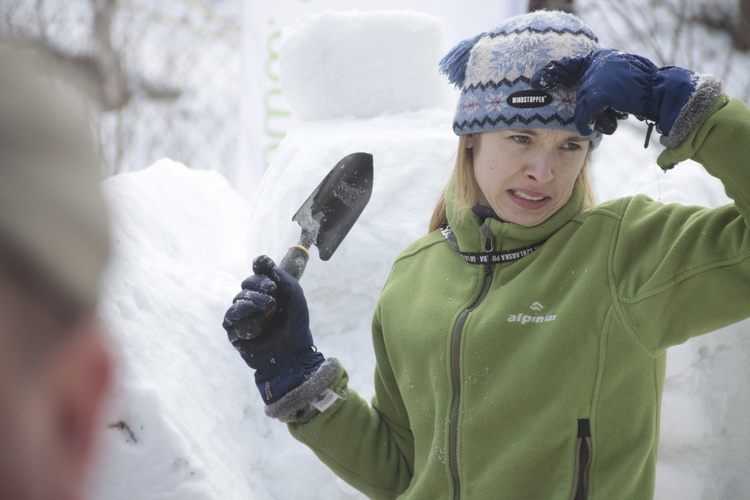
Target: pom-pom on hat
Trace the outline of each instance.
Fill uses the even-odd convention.
[[[559,11],[537,11],[508,19],[492,30],[461,42],[441,60],[440,69],[461,92],[455,115],[453,127],[457,136],[501,129],[529,129],[544,128],[564,130],[579,134],[574,122],[576,87],[563,87],[542,91],[531,88],[530,81],[533,74],[551,61],[573,56],[582,56],[600,47],[597,37],[590,28],[574,15]],[[601,140],[601,134],[596,132],[588,136],[595,148]]]

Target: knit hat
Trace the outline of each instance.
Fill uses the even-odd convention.
[[[600,47],[598,39],[591,29],[575,16],[561,11],[538,11],[508,19],[492,30],[461,42],[448,53],[440,63],[440,69],[461,92],[455,115],[453,127],[457,136],[510,128],[536,129],[547,128],[564,130],[579,134],[574,122],[576,87],[563,87],[542,91],[531,88],[530,79],[535,72],[552,61],[567,57],[584,55]],[[595,148],[601,140],[601,134],[595,131],[589,138]]]
[[[17,47],[3,44],[0,48],[0,145],[0,243],[5,250],[20,258],[75,304],[91,306],[96,302],[100,278],[109,254],[108,216],[100,184],[99,162],[95,152],[90,129],[81,105],[73,104],[72,93],[39,61]]]

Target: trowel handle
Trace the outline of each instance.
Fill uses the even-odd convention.
[[[280,263],[280,267],[282,268],[298,281],[303,274],[310,255],[308,249],[300,243],[289,248],[286,254]]]

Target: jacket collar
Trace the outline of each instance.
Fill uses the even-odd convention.
[[[510,250],[541,242],[549,238],[582,210],[584,201],[584,190],[577,184],[568,202],[549,218],[537,226],[527,227],[512,223],[502,221],[493,217],[489,217],[484,220],[473,212],[460,220],[456,215],[453,202],[448,200],[446,209],[448,221],[457,238],[460,249],[465,252],[480,252],[484,248],[485,238],[480,231],[480,227],[484,222],[495,236],[494,248],[498,250]]]

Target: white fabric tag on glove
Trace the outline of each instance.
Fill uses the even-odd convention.
[[[340,396],[330,389],[326,389],[326,391],[319,395],[317,400],[311,403],[313,407],[322,413],[332,406],[337,400],[342,398]]]

